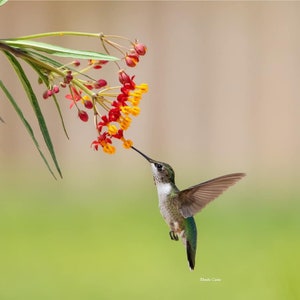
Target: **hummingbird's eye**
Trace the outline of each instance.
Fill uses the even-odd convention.
[[[155,165],[159,172],[160,171],[163,169],[163,165],[158,163],[155,163]]]

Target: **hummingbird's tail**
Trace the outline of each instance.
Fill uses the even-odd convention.
[[[187,258],[188,260],[190,269],[194,271],[195,264],[195,260],[197,244],[197,231],[196,224],[193,217],[189,217],[185,219],[185,226],[186,246]]]
[[[187,257],[189,264],[190,269],[193,270],[194,270],[195,264],[195,256],[196,252],[195,250],[197,249],[193,249],[193,248],[188,240],[187,239],[186,245]]]

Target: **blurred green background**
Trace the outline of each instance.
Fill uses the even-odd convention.
[[[54,181],[47,171],[25,130],[6,100],[0,92],[0,115],[6,122],[0,128],[0,299],[180,299],[190,297],[205,299],[300,299],[299,260],[299,218],[300,112],[299,95],[300,4],[296,2],[119,2],[9,1],[0,11],[0,27],[2,37],[13,37],[47,31],[72,30],[118,34],[138,39],[148,45],[148,54],[132,73],[137,75],[137,81],[149,82],[150,90],[141,103],[142,112],[128,133],[137,147],[153,158],[168,162],[175,168],[178,188],[183,188],[217,176],[232,172],[246,172],[248,176],[195,217],[198,227],[198,247],[195,272],[189,272],[183,245],[169,239],[168,230],[158,211],[156,193],[149,166],[137,153],[119,148],[114,156],[92,151],[89,146],[95,135],[91,124],[82,124],[60,96],[70,141],[64,137],[52,102],[44,101],[43,106],[64,176],[63,180]],[[0,57],[0,77],[20,102],[28,119],[32,115],[22,90],[4,58]],[[95,50],[98,45],[90,40],[50,39],[64,46]]]

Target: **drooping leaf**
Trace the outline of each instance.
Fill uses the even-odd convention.
[[[30,50],[26,50],[29,55],[38,59],[39,60],[49,64],[57,68],[61,67],[65,66],[64,65],[56,60],[50,58],[38,52]]]
[[[55,175],[52,170],[46,158],[41,150],[38,142],[36,138],[35,137],[33,130],[29,123],[24,116],[20,108],[15,100],[8,90],[6,88],[2,81],[0,79],[0,86],[3,91],[15,110],[25,127],[33,141],[39,153],[47,167],[50,172],[55,179],[56,179]]]
[[[9,60],[17,74],[21,82],[29,100],[33,109],[39,124],[40,129],[44,139],[46,145],[54,163],[57,170],[61,178],[62,174],[56,157],[54,149],[47,126],[38,102],[37,98],[27,77],[21,65],[13,55],[6,51],[3,51]]]
[[[35,71],[36,71],[40,78],[49,89],[49,80],[47,76],[42,73],[40,68],[33,63],[29,61],[27,61]],[[65,125],[62,114],[60,107],[60,106],[55,95],[52,95],[52,97],[53,99],[58,112],[61,122],[64,132],[67,138],[69,139],[69,138]]]
[[[0,40],[4,43],[12,47],[24,49],[32,49],[38,51],[44,52],[49,54],[61,57],[75,58],[80,59],[90,59],[101,60],[114,61],[119,60],[118,58],[108,55],[97,52],[91,51],[79,50],[67,48],[46,43],[29,40],[8,39],[6,40]]]
[[[0,6],[4,5],[8,0],[0,0]]]
[[[59,103],[57,100],[56,96],[54,95],[52,95],[52,97],[56,106],[61,122],[64,132],[67,138],[69,139],[68,133],[66,128],[65,125],[62,114]]]

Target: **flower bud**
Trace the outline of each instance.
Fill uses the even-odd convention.
[[[49,97],[48,94],[48,90],[46,90],[43,94],[43,99],[45,99],[45,100]]]
[[[78,115],[80,119],[84,122],[87,122],[89,118],[87,113],[86,112],[82,110],[78,110]]]
[[[125,59],[126,65],[130,67],[135,67],[139,61],[138,56],[134,55],[130,55],[130,54],[126,56]]]
[[[79,60],[75,60],[71,63],[76,67],[80,66],[80,61]]]
[[[142,56],[146,54],[147,48],[144,44],[139,43],[135,43],[134,46],[134,48],[137,53],[137,54]]]
[[[54,85],[52,89],[52,92],[56,94],[57,93],[59,92],[59,87],[56,85]]]
[[[95,89],[99,89],[106,86],[107,85],[107,81],[103,79],[98,79],[100,80],[95,81],[94,86]]]
[[[88,109],[92,109],[93,107],[93,102],[89,100],[85,100],[84,102],[84,106]]]
[[[124,85],[126,83],[131,82],[131,78],[130,77],[124,70],[120,70],[119,73],[119,82]]]

